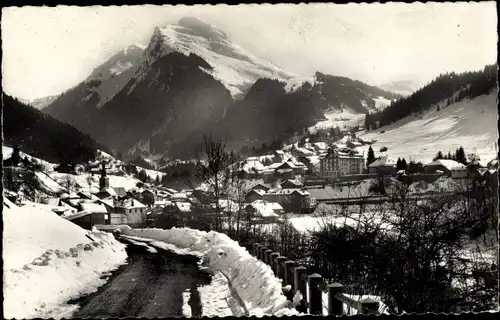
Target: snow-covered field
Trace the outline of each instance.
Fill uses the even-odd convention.
[[[52,183],[58,184],[60,186],[66,186],[66,182],[68,178],[76,183],[78,189],[89,190],[93,192],[99,192],[99,176],[97,175],[92,176],[88,173],[84,173],[76,175],[62,173],[52,172],[48,174],[52,179]],[[136,179],[135,177],[129,176],[123,176],[107,175],[109,182],[110,187],[122,187],[126,190],[129,190],[135,187],[140,180]]]
[[[495,148],[498,138],[496,96],[496,92],[488,95],[483,95],[471,100],[464,100],[453,104],[447,107],[441,102],[441,111],[437,111],[435,106],[421,116],[411,116],[392,124],[370,132],[364,132],[358,136],[364,140],[377,140],[372,146],[377,157],[378,150],[384,146],[388,148],[387,155],[395,159],[399,157],[429,163],[439,150],[445,154],[449,151],[453,152],[462,145],[467,153],[476,152],[483,161],[489,161],[497,155]],[[367,152],[368,146],[357,148],[362,152]]]
[[[90,232],[58,216],[46,206],[32,203],[19,207],[3,197],[4,204],[3,213],[4,229],[3,233],[4,291],[4,314],[6,318],[67,317],[77,308],[66,304],[67,300],[92,292],[106,282],[100,276],[115,269],[126,261],[125,246],[120,243],[110,234],[95,230]]]
[[[190,254],[202,257],[210,269],[219,271],[227,277],[232,287],[245,304],[250,314],[260,316],[265,314],[270,315],[297,315],[296,310],[285,307],[289,302],[283,294],[281,280],[275,277],[271,268],[251,255],[246,249],[241,247],[226,235],[214,232],[206,232],[185,228],[174,228],[166,230],[160,229],[132,229],[128,227],[119,228],[123,235],[138,237],[134,239],[149,239],[156,240],[148,243],[153,246],[161,246],[182,254]],[[207,310],[207,304],[203,309],[204,315],[214,314],[214,310]]]
[[[350,127],[364,124],[365,115],[353,111],[344,107],[342,111],[336,110],[331,111],[324,114],[327,120],[320,121],[313,126],[308,128],[311,133],[315,132],[319,129],[327,129],[335,127],[346,130]]]
[[[46,161],[32,156],[21,151],[19,153],[21,157],[26,157],[31,161],[35,160],[39,163],[45,166],[47,169],[51,170],[57,165]],[[13,148],[6,146],[2,145],[2,153],[3,159],[7,159],[11,157],[13,150]]]
[[[166,173],[154,170],[144,168],[139,166],[135,166],[138,172],[144,169],[148,177],[152,179],[156,179],[157,176],[161,179]],[[109,160],[117,164],[121,165],[125,164],[124,162],[115,158],[111,155],[103,151],[99,150],[98,152],[98,156],[104,159],[105,159]]]

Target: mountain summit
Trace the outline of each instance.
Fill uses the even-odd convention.
[[[186,54],[195,53],[206,61],[212,66],[212,70],[203,70],[223,83],[234,98],[239,98],[246,93],[252,84],[259,78],[269,78],[281,80],[287,80],[293,76],[265,59],[258,58],[231,41],[225,33],[214,26],[195,17],[183,17],[175,24],[155,28],[153,36],[144,56],[147,66],[149,61],[154,60],[164,55],[174,51]]]

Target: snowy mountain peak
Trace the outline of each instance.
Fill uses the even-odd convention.
[[[125,55],[129,55],[142,54],[145,48],[146,48],[144,45],[140,44],[133,44],[122,50],[122,51],[124,54]]]
[[[97,88],[97,92],[100,97],[98,107],[101,107],[122,89],[130,79],[137,69],[138,61],[142,57],[144,50],[142,45],[134,44],[122,49],[93,71],[86,81],[93,81],[97,80],[101,82],[100,86]]]
[[[177,23],[155,28],[149,44],[144,54],[143,63],[138,71],[137,78],[141,79],[144,74],[148,71],[148,67],[158,58],[174,51],[188,55],[193,53],[201,57],[212,66],[213,70],[204,70],[225,85],[234,98],[241,97],[258,78],[271,78],[285,81],[294,76],[289,74],[269,61],[256,57],[230,40],[226,33],[214,26],[195,17],[183,17]]]

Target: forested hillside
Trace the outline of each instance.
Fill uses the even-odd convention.
[[[413,114],[422,112],[428,109],[440,101],[447,100],[448,105],[466,98],[471,99],[478,96],[490,93],[497,85],[497,64],[486,66],[483,70],[474,72],[467,72],[458,74],[454,73],[450,73],[442,74],[428,84],[411,95],[406,97],[400,98],[381,111],[367,114],[365,121],[365,128],[371,128],[383,126],[396,122],[398,120]],[[454,93],[460,91],[456,97],[452,97]]]
[[[95,140],[77,130],[73,127],[18,101],[18,100],[4,93],[2,98],[3,102],[3,122],[4,144],[10,146],[17,145],[20,150],[33,156],[51,162],[63,162],[82,163],[94,158],[98,148],[102,150],[107,150],[102,146],[98,146]]]

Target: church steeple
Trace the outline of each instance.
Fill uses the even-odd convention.
[[[99,184],[100,190],[107,189],[109,186],[109,179],[106,175],[105,163],[104,162],[101,162],[101,176],[99,180]]]

